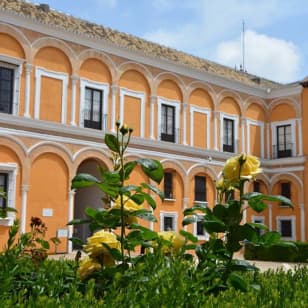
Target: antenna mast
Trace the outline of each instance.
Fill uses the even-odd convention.
[[[243,19],[242,26],[242,69],[245,73],[246,70],[245,65],[245,23]]]

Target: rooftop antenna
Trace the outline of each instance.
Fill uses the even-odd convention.
[[[245,23],[243,19],[242,24],[242,61],[241,68],[242,66],[242,71],[246,72],[245,63]]]

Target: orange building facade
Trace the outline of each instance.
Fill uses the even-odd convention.
[[[20,219],[20,232],[28,232],[30,217],[35,216],[42,217],[48,228],[47,237],[59,236],[61,243],[57,252],[68,252],[74,248],[68,238],[74,235],[85,239],[88,235],[87,228],[66,226],[69,220],[82,217],[85,207],[102,207],[102,194],[93,187],[75,192],[70,189],[71,180],[79,171],[97,175],[97,164],[112,170],[110,154],[104,142],[104,133],[114,132],[116,120],[135,128],[126,160],[131,160],[140,157],[149,157],[160,160],[165,170],[164,180],[160,187],[165,193],[166,199],[162,202],[157,198],[156,215],[158,222],[147,225],[154,230],[181,229],[184,209],[198,203],[212,207],[215,203],[215,181],[219,176],[226,159],[241,152],[246,152],[260,157],[264,172],[250,188],[268,194],[283,194],[294,202],[294,210],[273,202],[261,215],[248,210],[245,216],[245,221],[264,222],[272,230],[281,231],[283,238],[304,241],[308,238],[307,206],[308,202],[308,167],[306,157],[308,153],[308,139],[304,132],[308,132],[308,90],[306,82],[283,85],[237,71],[152,43],[59,13],[44,5],[34,5],[21,1],[3,0],[0,5],[0,186],[7,192],[7,200],[2,200],[0,205],[14,207],[17,211],[0,220],[0,247],[5,244],[8,229],[16,216]],[[202,240],[207,238],[200,225],[186,227]],[[149,180],[136,170],[131,177],[132,184]]]

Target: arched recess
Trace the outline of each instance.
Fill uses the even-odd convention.
[[[227,112],[240,115],[240,116],[244,114],[243,109],[243,104],[242,99],[236,92],[228,90],[223,90],[217,95],[216,108],[217,110],[221,110],[221,111],[225,110]]]
[[[27,208],[27,217],[41,217],[48,228],[46,238],[57,236],[59,229],[66,229],[69,218],[69,204],[68,200],[69,184],[69,168],[67,164],[68,162],[63,159],[64,155],[58,151],[49,151],[47,145],[40,151],[34,151],[32,154],[32,160],[29,191],[27,202],[29,206]],[[60,237],[61,243],[57,248],[57,252],[66,252],[67,242],[67,237]],[[57,154],[62,154],[61,156]]]
[[[196,90],[201,89],[204,91],[210,96],[211,102],[213,105],[213,110],[216,102],[216,93],[212,86],[208,84],[197,81],[195,81],[187,85],[186,90],[184,96],[184,102],[189,100],[191,96]]]
[[[262,99],[257,97],[251,96],[249,96],[243,103],[244,109],[244,113],[247,117],[247,110],[250,109],[252,104],[258,105],[260,109],[262,109],[265,114],[266,115],[267,115],[268,107],[267,103]]]
[[[87,218],[85,212],[86,208],[91,208],[98,209],[110,206],[103,201],[106,196],[97,186],[88,187],[77,189],[75,194],[74,201],[73,215],[73,219],[83,219]],[[101,181],[100,171],[98,167],[99,166],[104,169],[108,169],[108,168],[104,161],[101,160],[96,157],[88,157],[88,158],[80,162],[76,171],[76,175],[82,173],[90,174],[96,178]],[[91,232],[88,224],[75,225],[73,231],[73,236],[78,238],[85,242],[87,238],[91,235]],[[73,249],[78,249],[82,248],[79,245],[73,244]]]
[[[78,71],[79,71],[84,63],[89,59],[96,59],[100,61],[105,65],[109,72],[110,76],[110,83],[114,85],[116,78],[116,66],[113,60],[106,54],[100,51],[99,51],[92,49],[87,49],[83,51],[78,55],[79,64],[77,70]]]
[[[272,101],[269,106],[269,114],[270,114],[269,118],[271,122],[276,121],[282,121],[287,120],[293,118],[301,117],[301,113],[300,108],[297,103],[295,103],[289,99],[277,99]]]
[[[215,192],[215,180],[217,179],[215,170],[209,166],[206,166],[202,164],[196,164],[189,169],[188,177],[189,189],[189,197],[191,205],[192,206],[193,205],[195,201],[207,201],[210,208],[211,206],[211,209],[214,205],[216,197]],[[205,184],[205,200],[196,200],[195,197],[195,193],[196,177],[198,176],[206,179],[204,180]]]
[[[14,27],[7,24],[0,23],[0,33],[8,34],[9,35],[17,41],[24,54],[25,55],[21,58],[25,58],[27,61],[31,62],[31,58],[30,51],[31,50],[30,43],[26,36],[19,30]],[[2,43],[1,46],[1,48],[5,48],[9,47],[7,45]]]
[[[59,60],[63,60],[63,56],[60,56],[60,59],[56,57],[57,61],[54,61],[56,55],[52,55],[52,58],[48,61],[52,65],[52,62],[55,62],[54,65],[58,65],[58,67],[53,66],[50,67],[56,71],[69,72],[72,74],[76,74],[78,65],[77,64],[77,58],[75,53],[69,45],[63,41],[56,38],[48,37],[42,37],[33,42],[32,47],[33,52],[32,57],[34,62],[37,57],[39,57],[39,53],[46,48],[53,48],[56,50],[60,50],[65,57],[68,64],[64,63],[64,65],[60,66]]]
[[[117,117],[121,122],[126,124],[134,129],[133,135],[137,137],[142,137],[149,136],[150,128],[149,120],[150,118],[150,94],[151,96],[150,84],[147,76],[145,75],[146,71],[135,64],[130,63],[122,68],[126,68],[119,77],[118,83],[119,89],[119,101],[117,107]]]
[[[175,100],[182,102],[184,97],[184,92],[185,84],[183,80],[181,78],[174,74],[170,73],[164,73],[166,72],[162,73],[161,73],[155,77],[154,82],[154,91],[157,95],[168,99]]]

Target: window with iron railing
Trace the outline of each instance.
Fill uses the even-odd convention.
[[[279,158],[292,157],[292,150],[293,146],[292,137],[291,124],[286,124],[288,125],[280,125],[276,127],[276,135],[277,145],[273,145],[273,158]]]
[[[235,143],[234,134],[234,120],[225,118],[223,120],[223,151],[226,152],[234,152],[235,148],[234,143]]]
[[[14,82],[14,69],[6,67],[2,67],[0,62],[0,112],[6,113],[8,114],[12,114],[13,108],[13,104]]]
[[[100,90],[95,89],[87,87],[86,86],[85,93],[85,97],[84,118],[84,127],[96,129],[102,130],[102,91]]]
[[[206,177],[204,176],[195,176],[195,202],[205,203],[207,198],[206,193]]]
[[[165,172],[164,175],[164,193],[165,199],[174,199],[173,190],[173,174],[170,172]]]
[[[162,104],[161,109],[161,140],[164,141],[172,142],[176,142],[175,120],[175,107],[170,105]]]

